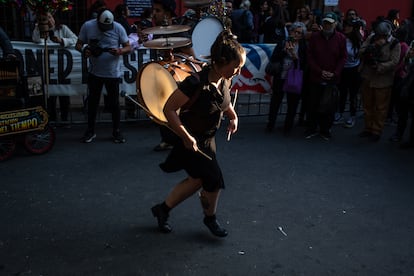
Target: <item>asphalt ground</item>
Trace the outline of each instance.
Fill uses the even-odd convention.
[[[29,155],[20,146],[13,159],[0,163],[0,275],[232,275],[414,275],[414,150],[399,150],[398,145],[387,140],[395,126],[387,126],[381,140],[375,143],[358,137],[357,133],[362,130],[362,118],[352,130],[335,125],[332,140],[328,142],[319,137],[303,139],[303,127],[296,127],[288,138],[278,131],[270,134],[264,133],[265,117],[241,117],[239,131],[227,142],[224,126],[217,135],[218,157],[223,169],[226,186],[219,203],[218,218],[230,233],[227,238],[215,238],[202,223],[202,210],[197,197],[193,196],[172,211],[170,219],[174,231],[169,234],[158,233],[150,207],[163,200],[172,186],[185,177],[183,172],[171,174],[163,173],[157,165],[166,158],[167,152],[155,152],[151,150],[159,141],[159,129],[151,122],[123,123],[123,131],[127,139],[126,144],[115,144],[110,141],[111,129],[110,124],[100,124],[97,128],[97,138],[90,144],[79,143],[86,126],[82,124],[74,124],[71,129],[56,128],[57,137],[55,147],[46,154],[38,156]]]

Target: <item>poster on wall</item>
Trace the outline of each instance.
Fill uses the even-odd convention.
[[[151,8],[152,6],[152,0],[126,0],[125,3],[130,11],[130,17],[141,17],[141,16],[143,12],[146,8]]]
[[[327,6],[338,6],[339,4],[339,0],[325,0],[324,5]]]

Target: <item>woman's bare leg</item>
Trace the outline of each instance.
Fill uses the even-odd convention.
[[[168,195],[165,201],[166,205],[170,208],[172,209],[173,208],[199,190],[201,187],[202,182],[201,179],[197,179],[190,177],[188,177],[176,185],[173,189]]]

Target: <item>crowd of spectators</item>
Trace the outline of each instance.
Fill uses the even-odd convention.
[[[252,9],[249,1],[238,1],[226,0],[233,3],[232,29],[239,30],[240,18],[248,9],[252,19],[250,43],[277,43],[269,62],[280,63],[279,70],[273,73],[272,97],[266,130],[273,131],[282,100],[286,96],[287,110],[284,126],[278,127],[287,136],[292,128],[292,114],[300,113],[298,123],[306,126],[305,137],[309,139],[317,135],[328,141],[332,138],[334,126],[338,125],[348,128],[354,128],[358,110],[364,118],[364,125],[358,136],[374,142],[381,140],[385,124],[396,125],[395,133],[388,139],[393,142],[400,142],[402,148],[414,148],[414,128],[412,122],[408,141],[402,141],[407,124],[414,107],[413,67],[412,63],[414,52],[414,22],[413,18],[401,19],[398,9],[393,8],[378,16],[374,22],[367,23],[356,9],[348,9],[345,13],[333,11],[324,14],[319,10],[312,10],[307,6],[300,7],[293,16],[289,15],[286,1],[276,0],[262,0]],[[303,86],[300,99],[300,111],[296,110],[298,106],[297,95],[283,92],[283,85],[286,79],[286,72],[298,62],[302,65],[303,72]],[[293,32],[299,25],[301,33],[299,37]],[[362,103],[362,110],[358,108],[358,98]],[[326,107],[327,95],[331,106]],[[240,42],[246,42],[243,37]]]

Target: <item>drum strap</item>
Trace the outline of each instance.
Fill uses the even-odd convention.
[[[191,75],[195,78],[197,79],[198,83],[196,89],[194,93],[189,100],[189,101],[182,106],[181,110],[184,111],[189,109],[195,102],[198,98],[201,92],[202,88],[205,83],[205,77],[209,78],[208,77],[208,72],[209,71],[205,70],[198,73],[192,73]],[[201,73],[201,77],[200,75]]]

